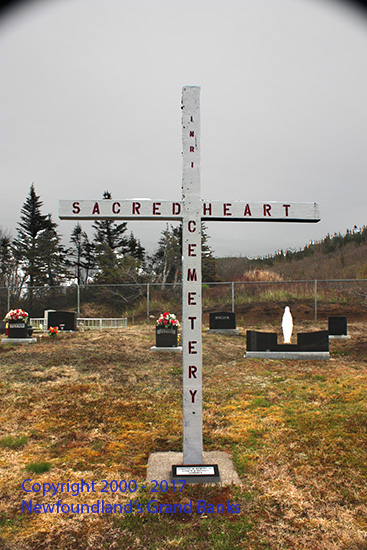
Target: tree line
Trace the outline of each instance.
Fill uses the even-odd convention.
[[[297,250],[287,249],[286,251],[278,250],[275,254],[256,259],[255,262],[261,262],[265,265],[273,266],[277,263],[297,261],[307,257],[319,254],[327,255],[342,249],[351,243],[357,246],[367,243],[367,226],[360,227],[355,226],[352,230],[347,230],[345,234],[335,233],[333,235],[327,234],[324,238],[319,241],[312,241],[303,247]]]
[[[127,222],[119,223],[112,220],[96,220],[93,224],[93,237],[90,237],[78,221],[72,230],[68,246],[63,243],[58,228],[51,215],[42,213],[42,202],[33,183],[21,209],[16,238],[12,239],[8,231],[0,228],[0,286],[11,288],[14,295],[20,295],[27,291],[32,302],[33,287],[51,287],[74,284],[83,285],[160,282],[164,283],[179,283],[181,279],[182,235],[182,224],[175,226],[167,224],[166,229],[162,231],[156,250],[152,255],[148,255],[141,243],[127,227]],[[215,261],[209,244],[205,226],[202,225],[202,252],[203,282],[218,280]],[[103,199],[112,199],[111,193],[107,190],[103,194]]]

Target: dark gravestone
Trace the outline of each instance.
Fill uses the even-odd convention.
[[[277,343],[277,333],[269,333],[253,331],[247,331],[247,351],[277,351],[278,344]]]
[[[308,352],[329,351],[329,346],[328,331],[322,331],[306,333],[297,333],[297,344],[277,344],[277,334],[253,331],[247,331],[247,352]]]
[[[160,326],[156,326],[156,347],[177,347],[178,339],[178,331],[177,326],[171,326],[164,328]]]
[[[297,345],[298,351],[329,351],[329,335],[328,331],[316,331],[318,332],[302,333],[297,333]]]
[[[70,331],[76,331],[77,329],[76,324],[77,326],[77,316],[76,312],[60,311],[48,311],[48,318],[47,329],[51,327],[57,327],[61,330]]]
[[[210,330],[222,330],[229,329],[231,330],[236,329],[236,316],[234,312],[215,312],[209,314],[209,326]]]
[[[8,324],[8,334],[9,338],[27,338],[27,324],[20,320],[16,321],[10,321]]]
[[[347,317],[329,317],[328,320],[328,331],[330,335],[347,335]]]

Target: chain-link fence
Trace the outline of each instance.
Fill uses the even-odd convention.
[[[43,317],[45,310],[50,309],[56,310],[75,311],[78,318],[128,317],[131,321],[149,319],[157,316],[165,310],[173,312],[180,317],[181,307],[181,284],[146,283],[142,284],[97,285],[80,286],[76,285],[53,287],[33,287],[18,295],[5,287],[0,288],[0,311],[3,319],[8,310],[12,308],[22,308],[35,318]],[[301,305],[309,314],[309,318],[317,319],[320,310],[337,308],[340,315],[346,315],[354,308],[367,309],[367,279],[345,279],[341,280],[317,280],[224,282],[202,283],[203,313],[214,311],[226,311],[245,312],[254,307],[270,308],[271,304],[281,306],[288,305],[294,310]]]

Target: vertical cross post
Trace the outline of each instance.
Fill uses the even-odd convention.
[[[182,201],[183,207],[182,234],[182,245],[183,267],[182,272],[183,344],[183,464],[203,464],[202,419],[202,341],[201,268],[201,208],[200,175],[200,87],[184,87],[182,94],[182,151],[183,159],[182,182]]]

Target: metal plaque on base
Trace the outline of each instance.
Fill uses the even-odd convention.
[[[220,482],[219,468],[217,464],[212,465],[204,464],[195,464],[191,465],[172,465],[172,480],[176,480],[183,479],[188,483],[216,483]]]

